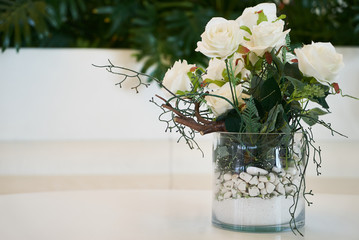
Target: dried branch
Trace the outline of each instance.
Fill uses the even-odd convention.
[[[177,115],[173,120],[175,122],[188,127],[194,130],[199,132],[202,136],[203,135],[214,132],[226,132],[225,123],[224,121],[209,121],[204,119],[199,113],[199,102],[195,102],[195,115],[197,119],[197,122],[194,118],[188,117],[184,115],[170,104],[170,103],[163,98],[157,95],[155,95],[159,98],[164,101],[166,102],[160,106],[171,111]]]

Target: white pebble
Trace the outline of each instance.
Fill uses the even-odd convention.
[[[232,193],[231,192],[227,192],[223,195],[224,199],[229,199],[232,195]]]
[[[268,182],[268,177],[266,176],[259,176],[259,181],[261,182],[265,182],[263,183]]]
[[[274,185],[278,185],[280,183],[280,179],[277,177],[273,183]]]
[[[233,174],[231,178],[233,179],[231,180],[235,180],[238,179],[239,174],[238,176],[238,174]]]
[[[245,192],[247,187],[247,183],[243,181],[238,185],[237,189],[238,187],[238,190],[242,191],[240,192]]]
[[[229,191],[227,190],[229,189],[224,188],[221,188],[220,193],[223,194]]]
[[[272,183],[276,181],[276,177],[277,178],[275,174],[271,172],[272,173],[269,173],[268,177],[269,175],[269,182],[273,182]]]
[[[254,167],[248,167],[246,171],[248,171],[246,172],[252,175],[264,175],[268,174],[268,170],[267,172],[265,169]]]
[[[273,167],[272,170],[273,172],[277,173],[281,173],[282,171],[282,169],[277,167]]]
[[[230,189],[229,190],[233,188],[233,183],[234,185],[233,181],[226,181],[223,185],[226,189]]]
[[[259,183],[258,178],[257,176],[253,176],[253,177],[249,182],[249,184],[253,185],[257,185]]]
[[[296,175],[297,171],[297,169],[293,167],[289,167],[291,168],[288,168],[286,172],[291,175],[293,176]]]
[[[286,194],[285,193],[285,190],[283,184],[278,184],[276,187],[276,191],[282,195]]]
[[[236,186],[240,184],[241,182],[245,182],[244,181],[238,178],[236,179],[231,180],[235,183],[233,184],[236,185]]]
[[[285,193],[288,194],[293,193],[291,192],[295,191],[295,186],[291,185],[289,186],[285,186]]]
[[[282,184],[286,185],[287,184],[291,182],[287,179],[289,178],[284,177],[282,180]]]
[[[230,173],[226,173],[225,175],[224,173],[223,179],[226,181],[230,180],[231,178],[232,180],[232,175]]]
[[[266,188],[265,188],[267,192],[268,194],[269,192],[269,194],[273,192],[275,188],[275,185],[273,183],[269,182],[266,183]]]
[[[260,189],[264,189],[265,187],[265,186],[264,182],[261,182],[256,186]]]
[[[260,190],[255,186],[253,186],[249,188],[249,195],[253,197],[258,196],[260,192]]]
[[[264,188],[260,190],[261,195],[266,195],[267,193],[267,192],[266,188]]]
[[[294,177],[290,174],[286,174],[285,177],[285,178],[292,179]]]
[[[250,174],[243,172],[241,172],[239,176],[239,177],[245,181],[245,182],[249,182],[251,180],[252,176]]]

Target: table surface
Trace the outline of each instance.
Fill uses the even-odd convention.
[[[271,239],[275,240],[288,239],[324,239],[329,240],[333,239],[359,240],[359,195],[317,194],[310,199],[315,203],[306,209],[306,226],[302,229],[305,238],[294,236],[292,232],[274,233],[246,233],[229,231],[216,228],[211,223],[211,191],[205,190],[93,190],[91,191],[72,191],[52,192],[0,195],[0,239],[7,240],[81,240],[144,239],[148,240],[157,239],[197,239],[235,239],[248,240],[255,239],[262,240]]]

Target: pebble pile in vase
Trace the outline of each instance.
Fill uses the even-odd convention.
[[[234,173],[217,173],[215,187],[216,185],[215,193],[216,199],[220,201],[226,199],[249,198],[249,197],[270,198],[283,195],[288,196],[293,195],[300,183],[301,176],[299,171],[295,168],[281,169],[273,166],[271,173],[267,171],[267,170],[255,167],[247,167],[246,172]]]

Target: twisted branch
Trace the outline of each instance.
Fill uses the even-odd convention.
[[[201,115],[200,117],[199,108],[199,102],[195,102],[195,114],[197,121],[194,119],[190,117],[188,117],[184,115],[170,104],[170,103],[163,98],[157,95],[155,96],[161,99],[161,100],[165,102],[165,103],[160,106],[171,111],[177,115],[173,120],[175,122],[188,127],[196,131],[197,131],[202,135],[203,135],[214,132],[226,132],[225,123],[224,121],[211,121],[205,120]]]

